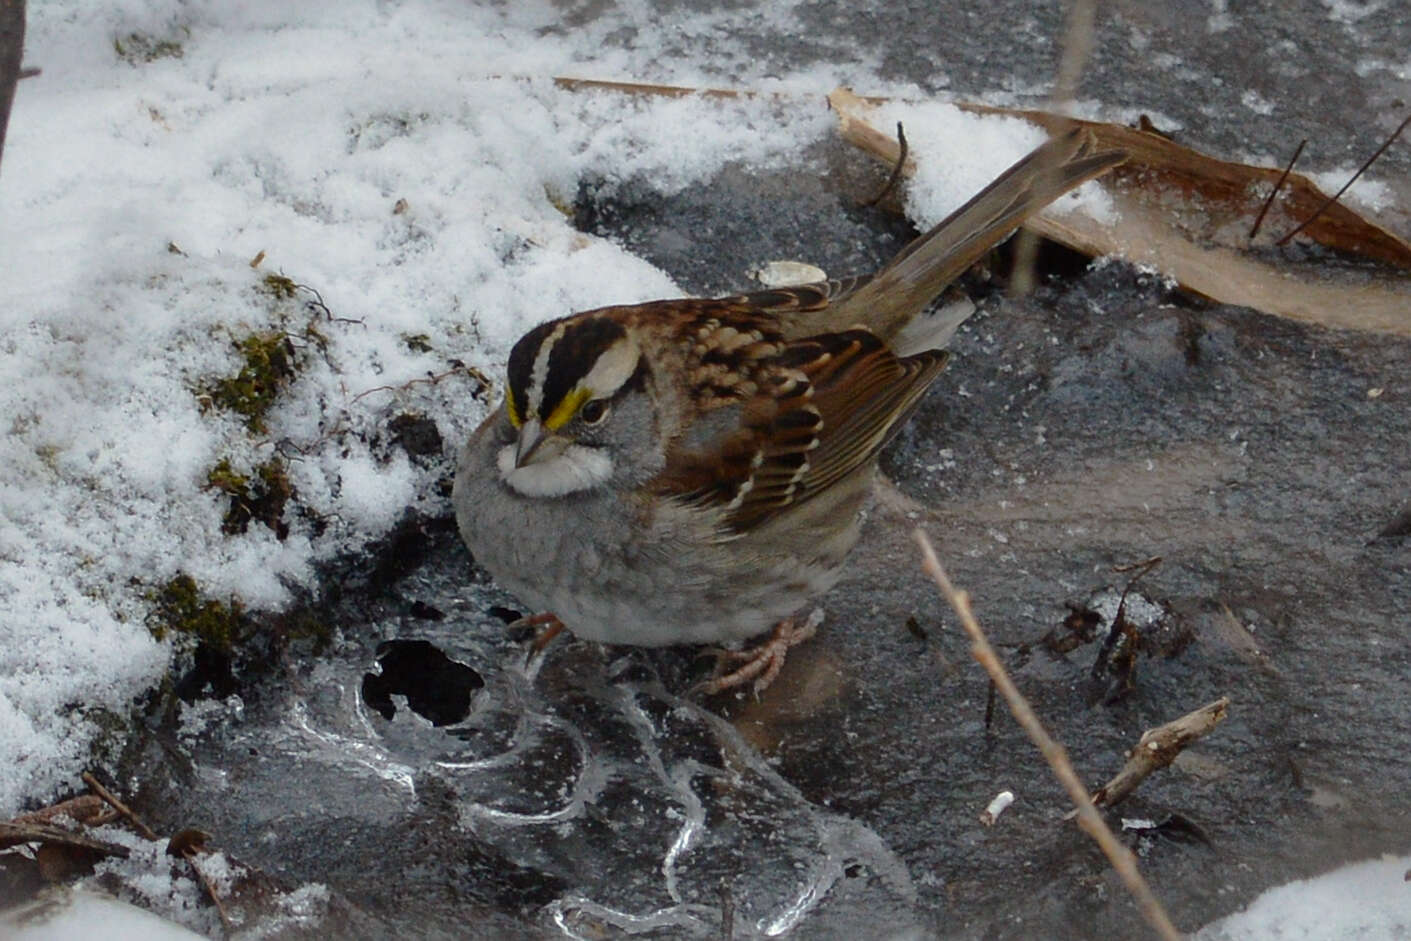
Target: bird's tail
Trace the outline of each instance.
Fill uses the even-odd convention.
[[[1046,142],[1010,167],[970,200],[911,243],[874,277],[834,303],[829,318],[840,324],[847,321],[867,323],[875,334],[893,343],[916,349],[920,338],[940,335],[940,340],[929,339],[931,349],[941,344],[970,311],[952,304],[930,319],[935,323],[911,323],[946,287],[1027,219],[1064,194],[1126,160],[1125,152],[1117,150],[1096,151],[1096,140],[1089,130],[1079,127]]]

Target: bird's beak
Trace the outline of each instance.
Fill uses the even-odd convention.
[[[545,439],[543,427],[540,421],[536,418],[531,418],[523,423],[519,431],[515,454],[515,467],[520,468],[534,461],[536,453]]]

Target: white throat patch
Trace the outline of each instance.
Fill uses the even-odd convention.
[[[606,482],[612,475],[612,461],[604,451],[575,444],[569,446],[557,456],[520,467],[515,467],[515,446],[509,445],[501,448],[497,456],[498,469],[504,482],[521,495],[533,498],[556,497],[594,488]]]

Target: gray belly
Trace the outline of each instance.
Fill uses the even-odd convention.
[[[840,532],[835,524],[823,541],[804,540],[808,553],[790,551],[782,540],[748,536],[712,543],[696,511],[673,506],[648,515],[607,489],[552,498],[526,498],[507,487],[487,464],[463,460],[453,495],[461,535],[477,561],[534,613],[554,612],[575,635],[599,642],[645,646],[730,642],[758,635],[828,590],[839,575],[843,557],[857,537],[856,505],[847,507],[855,521]],[[488,467],[481,473],[467,473],[466,466]]]

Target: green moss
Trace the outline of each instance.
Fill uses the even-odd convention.
[[[262,281],[262,290],[279,300],[289,300],[296,297],[299,285],[290,278],[281,274],[267,274]]]
[[[431,353],[433,349],[429,336],[423,333],[413,334],[404,334],[401,334],[401,340],[408,350],[418,353]]]
[[[181,58],[184,53],[182,40],[189,38],[190,32],[183,26],[179,31],[180,39],[169,37],[160,37],[134,32],[121,37],[114,37],[113,42],[114,51],[118,58],[134,65],[152,62],[164,58]]]
[[[234,343],[244,364],[234,376],[211,381],[200,390],[201,397],[213,406],[242,415],[249,430],[260,435],[266,431],[265,417],[280,392],[297,371],[297,352],[283,331],[270,331],[250,334]]]
[[[288,535],[288,527],[283,518],[285,507],[296,492],[288,476],[286,464],[276,457],[256,468],[251,476],[236,472],[228,459],[223,459],[207,473],[207,486],[227,495],[231,500],[221,527],[226,534],[237,534],[246,532],[251,521],[260,523],[271,529],[281,541]]]
[[[207,473],[207,486],[232,495],[242,493],[248,485],[248,477],[234,471],[228,459],[223,459]]]
[[[182,573],[148,595],[154,606],[148,620],[148,628],[156,639],[163,640],[169,632],[203,641],[221,651],[229,653],[236,638],[240,636],[244,613],[241,604],[233,600],[228,604],[204,596],[191,576]]]
[[[320,654],[326,650],[333,637],[333,629],[329,622],[317,616],[311,609],[302,609],[291,612],[281,619],[285,639],[291,642],[306,641],[311,643],[313,654]]]

